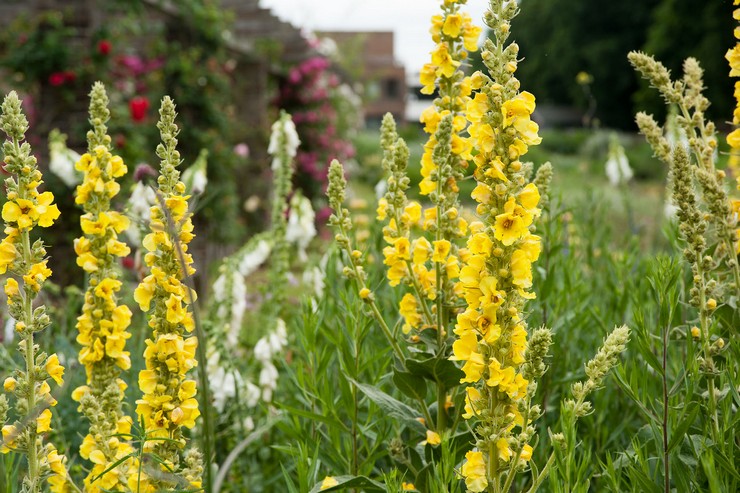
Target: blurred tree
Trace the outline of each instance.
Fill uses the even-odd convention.
[[[722,122],[732,119],[733,83],[729,77],[729,68],[724,56],[725,52],[735,44],[733,33],[734,26],[732,0],[716,0],[700,4],[694,0],[662,0],[654,10],[643,51],[653,55],[670,69],[674,78],[679,77],[682,73],[682,63],[686,57],[696,57],[705,71],[705,95],[715,104],[709,108],[709,117],[718,122]],[[654,89],[649,87],[646,82],[641,81],[641,88],[634,95],[635,107],[655,114],[663,118],[666,112],[665,104]]]
[[[520,74],[523,86],[529,88],[541,102],[574,105],[585,111],[589,102],[581,87],[576,82],[576,77],[581,71],[592,75],[591,92],[596,101],[595,117],[605,126],[625,128],[632,126],[633,117],[631,105],[626,103],[638,88],[638,81],[626,58],[627,52],[644,46],[651,17],[651,13],[660,0],[625,0],[618,2],[575,2],[568,0],[523,0],[524,7],[520,16],[516,18],[514,30],[525,60],[521,65]]]
[[[695,0],[623,0],[619,2],[577,2],[570,0],[521,0],[522,12],[514,21],[513,33],[523,59],[518,72],[523,87],[534,94],[539,102],[573,106],[585,111],[589,104],[588,97],[576,80],[578,73],[584,72],[593,76],[590,91],[596,101],[595,117],[605,126],[632,129],[635,109],[642,109],[664,115],[664,104],[652,89],[641,81],[627,61],[626,56],[629,51],[640,49],[653,54],[676,74],[680,74],[682,60],[689,56],[697,57],[706,71],[707,96],[714,101],[731,101],[732,89],[724,53],[733,44],[732,0],[718,0],[700,4]],[[715,107],[709,116],[720,121],[729,118],[729,112]],[[480,56],[476,54],[471,60],[474,70],[481,67]]]

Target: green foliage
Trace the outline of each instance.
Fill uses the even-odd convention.
[[[575,2],[568,0],[526,0],[512,28],[516,33],[516,40],[527,57],[520,67],[519,72],[522,85],[535,95],[540,103],[553,103],[563,105],[575,105],[584,111],[589,104],[576,80],[578,72],[586,72],[594,78],[591,90],[597,104],[595,117],[606,127],[632,128],[633,109],[625,103],[638,88],[637,81],[629,72],[629,65],[623,58],[630,49],[642,48],[647,38],[647,30],[651,22],[651,11],[661,0],[630,0],[618,2]],[[674,43],[678,39],[673,34],[669,39]]]
[[[705,72],[706,95],[709,100],[714,102],[733,101],[733,83],[728,76],[729,72],[724,54],[735,42],[732,33],[735,25],[732,17],[733,7],[731,0],[709,2],[700,9],[696,9],[697,3],[691,0],[661,0],[660,4],[653,10],[651,22],[647,30],[647,39],[640,49],[655,56],[676,76],[682,72],[683,61],[689,57],[697,58]],[[645,81],[640,81],[640,89],[633,96],[635,108],[654,114],[661,121],[665,118],[666,110],[664,102]],[[729,120],[731,112],[725,105],[716,103],[708,109],[708,117],[717,122]]]

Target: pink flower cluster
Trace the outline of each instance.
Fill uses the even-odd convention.
[[[345,137],[347,129],[338,128],[339,118],[336,98],[340,97],[338,90],[340,83],[339,77],[331,71],[330,61],[323,57],[313,57],[292,68],[280,89],[277,105],[290,113],[297,129],[301,142],[296,159],[298,172],[297,177],[298,184],[310,198],[323,193],[327,176],[328,166],[332,159],[346,160],[353,157],[355,153],[353,145]]]

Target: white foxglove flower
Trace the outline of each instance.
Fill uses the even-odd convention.
[[[16,321],[13,317],[9,317],[5,324],[4,329],[4,334],[3,343],[8,344],[13,341],[15,332],[15,327]]]
[[[273,354],[279,353],[287,344],[287,335],[286,324],[282,319],[278,318],[275,331],[268,336],[268,341]]]
[[[207,161],[208,151],[202,148],[195,162],[187,169],[182,173],[182,182],[184,183],[189,194],[196,195],[201,195],[205,190],[208,182],[207,175]]]
[[[623,147],[619,142],[617,137],[614,134],[611,139],[609,150],[609,156],[605,166],[608,179],[613,186],[617,186],[623,183],[629,182],[632,178],[634,174],[630,166]]]
[[[320,267],[316,266],[311,269],[306,269],[303,273],[303,284],[311,288],[316,298],[322,298],[323,296],[325,286],[324,279],[325,275]]]
[[[288,118],[280,118],[271,126],[271,135],[267,153],[273,156],[277,156],[273,159],[272,166],[273,171],[280,168],[282,164],[278,156],[283,152],[290,158],[295,158],[300,142],[295,125],[288,114]],[[283,150],[279,149],[282,134],[285,140]]]
[[[255,345],[254,350],[254,357],[264,365],[270,362],[273,354],[271,345],[266,337],[261,337]]]
[[[50,156],[49,167],[50,171],[58,177],[69,187],[73,187],[81,183],[83,177],[75,169],[75,165],[81,156],[76,152],[70,149],[66,145],[66,140],[67,136],[54,129],[49,134],[48,141]]]
[[[259,402],[262,392],[260,387],[248,381],[245,385],[244,393],[243,397],[246,403],[247,407],[252,408],[256,406]]]
[[[148,224],[151,218],[151,208],[156,202],[156,194],[153,188],[145,185],[141,182],[137,182],[133,188],[128,203],[129,205],[128,210],[131,217],[142,221],[146,224]]]
[[[376,194],[376,199],[380,200],[379,199],[385,196],[388,187],[386,179],[381,179],[376,185],[374,188],[375,196]]]
[[[240,274],[245,277],[248,276],[254,272],[266,261],[270,254],[272,248],[270,243],[261,239],[253,250],[243,255],[243,257],[239,261],[239,265],[238,269]]]
[[[306,248],[317,233],[315,226],[315,214],[310,200],[297,192],[290,201],[290,212],[287,225],[285,237],[287,242],[297,244],[299,259],[304,263],[307,259]]]

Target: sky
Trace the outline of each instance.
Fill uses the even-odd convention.
[[[341,31],[387,31],[391,30],[395,32],[395,54],[398,61],[405,65],[407,72],[418,72],[429,57],[429,53],[433,48],[433,43],[428,32],[431,17],[440,11],[440,0],[260,0],[262,6],[270,9],[280,18],[291,23],[297,27],[310,30]],[[488,2],[484,0],[471,0],[462,9],[470,14],[476,24],[483,27],[482,17]]]

